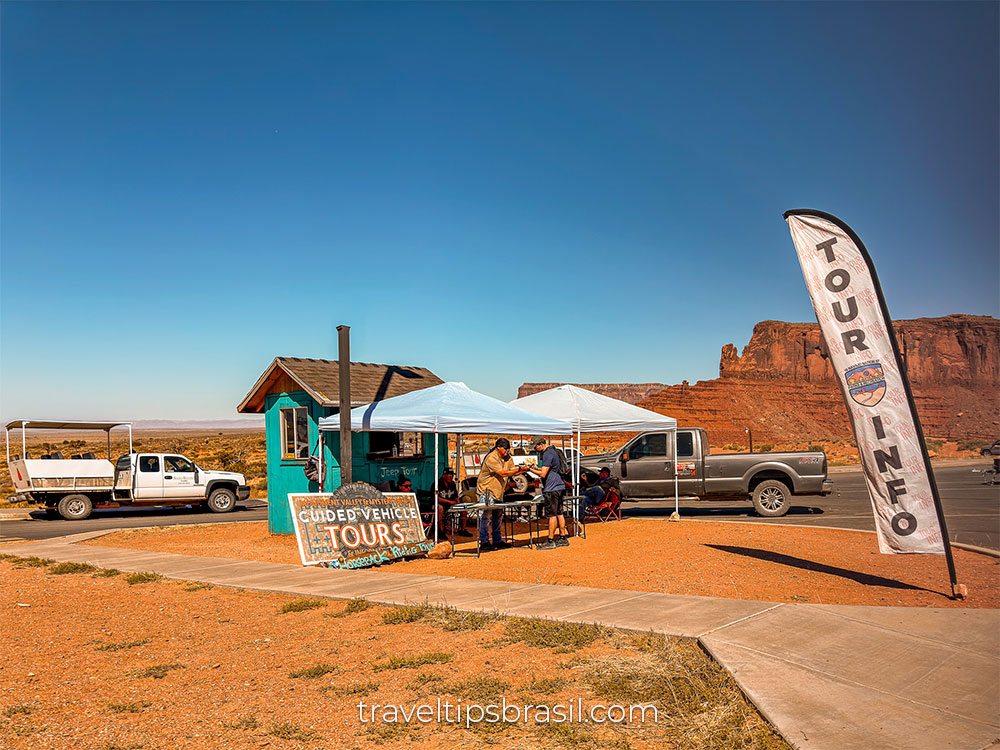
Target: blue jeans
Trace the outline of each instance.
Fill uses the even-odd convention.
[[[586,490],[582,493],[586,498],[587,505],[594,506],[600,505],[603,501],[606,493],[604,491],[600,486],[595,486]],[[582,507],[581,510],[585,510]]]
[[[501,509],[495,510],[484,510],[479,522],[479,539],[481,545],[490,544],[492,539],[492,544],[498,544],[502,542],[501,525],[503,513]],[[485,502],[485,495],[479,497],[480,502]]]

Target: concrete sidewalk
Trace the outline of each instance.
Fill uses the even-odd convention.
[[[132,572],[147,571],[174,578],[248,589],[343,599],[358,597],[385,604],[428,603],[470,610],[598,624],[696,638],[734,677],[751,701],[795,748],[840,750],[964,748],[978,750],[996,745],[1000,731],[1000,610],[859,607],[853,606],[785,604],[550,585],[490,581],[367,570],[347,571],[77,545],[78,541],[109,533],[101,531],[30,544],[3,545],[2,553],[88,563]]]

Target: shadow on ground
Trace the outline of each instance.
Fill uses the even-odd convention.
[[[865,585],[886,587],[887,588],[926,591],[932,593],[941,593],[932,590],[879,576],[867,574],[800,558],[772,551],[726,545],[707,544],[705,546],[725,552],[775,563],[810,571],[819,572],[852,580]]]

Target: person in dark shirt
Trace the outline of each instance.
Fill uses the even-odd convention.
[[[459,490],[455,480],[455,471],[449,467],[445,469],[439,481],[438,488],[438,504],[439,514],[438,519],[439,527],[447,537],[447,527],[445,522],[447,510],[458,503]],[[463,514],[462,523],[455,532],[457,536],[471,537],[471,534],[464,529],[465,514]],[[432,490],[432,504],[433,502],[433,488]]]
[[[529,472],[540,477],[543,482],[542,490],[548,521],[548,540],[539,545],[538,549],[552,549],[563,546],[569,546],[564,515],[562,507],[562,500],[568,484],[559,473],[560,459],[556,449],[550,445],[545,437],[537,437],[533,443],[533,448],[539,455],[539,466],[527,468]]]

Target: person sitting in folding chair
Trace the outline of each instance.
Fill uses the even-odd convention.
[[[611,487],[616,486],[618,480],[611,476],[611,470],[607,467],[602,467],[599,471],[598,477],[592,485],[584,489],[580,494],[586,498],[586,506],[595,506],[599,505],[604,501],[608,491]]]
[[[597,483],[582,493],[587,498],[585,511],[585,515],[591,515],[603,522],[614,518],[621,520],[620,510],[621,498],[620,481],[611,475],[610,469],[606,467],[601,467]]]

